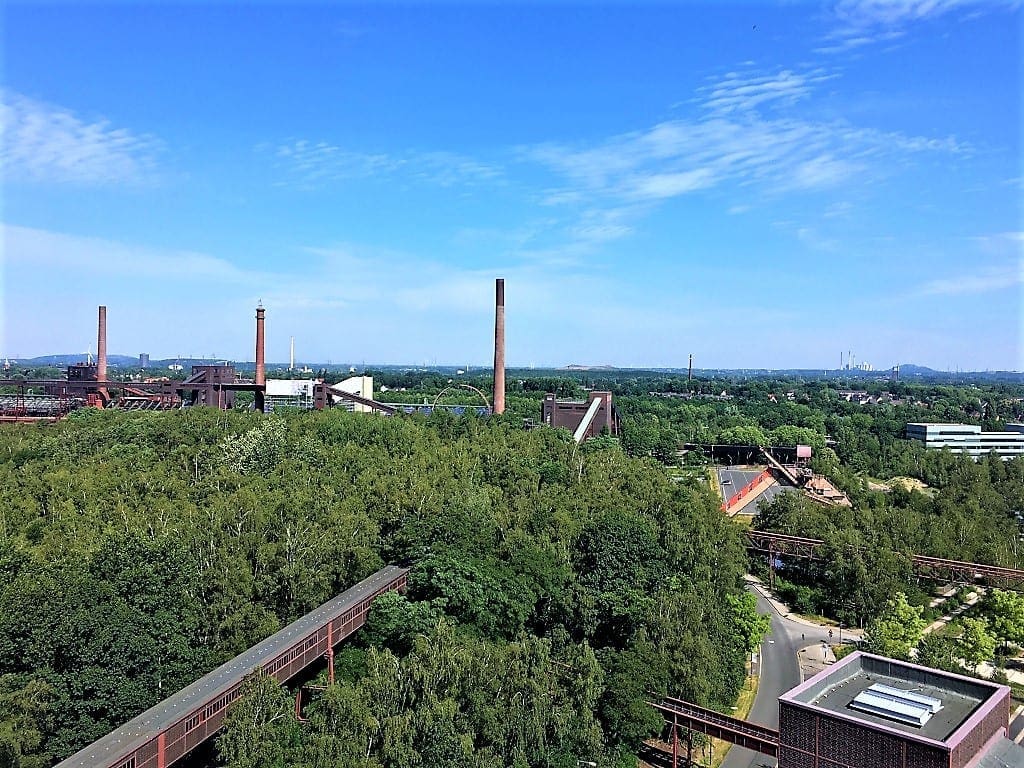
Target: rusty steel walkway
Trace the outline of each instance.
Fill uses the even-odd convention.
[[[387,566],[286,627],[58,764],[54,768],[166,768],[216,733],[221,728],[228,706],[239,698],[245,679],[255,671],[261,671],[282,684],[326,657],[331,664],[334,646],[363,626],[374,598],[389,591],[405,590],[408,568]]]
[[[970,582],[982,581],[993,586],[1015,591],[1024,591],[1024,570],[918,555],[909,555],[913,572],[923,578],[954,582]],[[772,561],[778,556],[818,559],[825,542],[821,540],[747,529],[744,533],[748,549],[768,553]]]
[[[671,757],[674,765],[678,760],[678,729],[680,728],[732,743],[769,756],[777,758],[779,745],[779,732],[765,726],[731,717],[683,700],[666,696],[655,702],[647,702],[661,713],[665,720],[673,729],[673,753],[666,753]]]

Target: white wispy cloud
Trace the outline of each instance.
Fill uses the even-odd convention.
[[[371,153],[349,150],[329,142],[300,139],[275,146],[264,144],[256,148],[261,152],[270,152],[278,169],[286,175],[282,183],[305,188],[317,188],[326,184],[358,179],[385,178],[391,181],[398,179],[450,187],[462,184],[501,183],[503,176],[501,169],[456,152],[446,151],[408,151],[400,153]]]
[[[796,233],[797,239],[812,250],[830,252],[838,250],[840,244],[832,239],[823,237],[814,227],[797,227]]]
[[[802,73],[786,69],[774,74],[759,75],[731,72],[712,84],[698,90],[704,97],[703,106],[714,111],[725,113],[740,110],[749,110],[772,104],[789,106],[809,96],[815,86],[837,76],[821,70]]]
[[[116,127],[104,118],[85,118],[65,108],[33,99],[8,89],[0,89],[0,168],[8,181],[25,181],[43,183],[70,183],[82,185],[137,184],[152,181],[157,170],[157,157],[162,150],[162,142],[149,134],[137,134],[125,128]]]
[[[342,179],[363,178],[374,175],[391,173],[401,166],[401,161],[384,153],[362,153],[347,151],[338,146],[323,142],[313,142],[305,140],[298,140],[293,142],[270,148],[279,165],[301,183],[312,185],[322,182]]]
[[[1003,290],[1024,284],[1024,259],[1014,264],[986,267],[965,271],[959,275],[935,279],[927,282],[920,287],[917,293],[924,296],[953,296],[989,293]]]
[[[733,72],[702,89],[703,99],[694,118],[665,121],[646,130],[615,136],[590,147],[550,143],[521,150],[526,159],[544,164],[564,178],[566,185],[546,191],[545,202],[554,205],[571,205],[602,198],[620,203],[664,200],[727,184],[758,185],[767,193],[833,188],[859,175],[886,175],[914,153],[964,154],[971,151],[970,146],[953,138],[913,136],[858,126],[842,120],[818,120],[794,115],[793,104],[812,97],[815,87],[835,76],[819,70],[802,74],[787,70],[773,74]]]
[[[629,208],[592,209],[584,212],[577,223],[569,228],[568,234],[573,242],[597,245],[620,239],[629,235],[633,232],[633,226],[629,223],[633,213]]]
[[[964,15],[1016,9],[1021,6],[1020,0],[840,0],[831,8],[835,27],[828,36],[826,45],[816,50],[821,53],[835,53],[857,48],[874,43],[894,40],[904,36],[912,25],[960,11]]]
[[[109,239],[69,234],[8,224],[0,224],[0,240],[3,244],[5,264],[10,269],[23,267],[66,274],[84,270],[96,275],[116,275],[129,278],[188,283],[197,281],[242,284],[254,277],[251,272],[240,269],[226,260],[197,252],[139,247]]]
[[[715,181],[713,169],[708,168],[696,168],[696,169],[667,173],[656,173],[638,177],[630,195],[642,199],[650,199],[670,198],[712,186]]]
[[[848,201],[838,201],[828,206],[822,214],[823,218],[829,219],[844,218],[848,217],[853,210],[854,206]]]
[[[983,235],[972,238],[981,248],[987,251],[1007,254],[1024,260],[1024,231],[1010,231]]]

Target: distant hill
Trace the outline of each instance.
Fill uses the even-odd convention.
[[[901,376],[909,375],[914,376],[931,376],[940,375],[945,373],[923,366],[919,366],[911,363],[899,364],[899,372]]]
[[[739,368],[695,368],[693,372],[697,377],[748,378],[797,377],[811,379],[870,379],[877,380],[893,378],[893,372],[888,368],[871,371],[854,370]],[[941,371],[911,363],[902,363],[899,367],[900,380],[921,380],[941,383],[967,380],[1024,382],[1024,373],[1013,371]],[[616,377],[655,374],[686,375],[687,368],[622,368],[610,365],[569,364],[561,368],[521,368],[510,366],[508,370],[531,376],[544,375],[556,376],[560,373],[605,373]],[[334,371],[370,370],[387,371],[432,371],[453,376],[462,366],[437,365],[429,366],[412,366],[404,364],[380,364],[321,363],[304,361],[300,365],[309,366],[314,372],[323,369]],[[72,364],[85,362],[85,353],[45,355],[29,358],[10,359],[15,365],[30,367],[52,366],[62,368]],[[150,360],[149,369],[160,369],[177,364],[187,371],[194,365],[210,365],[223,361],[206,358],[166,358]],[[112,368],[139,369],[139,356],[108,355],[108,363]],[[253,371],[253,361],[229,361],[239,371]],[[288,363],[267,361],[268,372],[286,369]],[[489,366],[473,367],[472,373],[490,372]]]
[[[27,359],[18,359],[17,363],[21,365],[42,366],[52,366],[63,367],[77,363],[86,363],[86,355],[79,353],[73,354],[46,355]],[[133,357],[122,355],[108,355],[108,365],[115,366],[138,366],[138,356]],[[92,360],[95,362],[95,355]]]
[[[67,354],[47,355],[29,358],[10,359],[19,365],[30,366],[50,366],[63,367],[77,363],[86,363],[86,355],[79,353],[77,354]],[[164,368],[172,364],[179,364],[185,367],[190,367],[194,365],[208,365],[222,362],[221,360],[182,358],[170,358],[166,359],[150,359],[149,368]],[[139,356],[118,355],[108,355],[108,365],[112,367],[139,368]],[[254,364],[250,362],[227,361],[238,369],[251,368]]]
[[[1024,373],[1016,371],[999,370],[979,371],[959,371],[955,372],[934,370],[928,367],[911,364],[901,364],[899,368],[900,378],[916,377],[928,379],[954,379],[970,378],[1000,380],[1019,380],[1024,379]]]

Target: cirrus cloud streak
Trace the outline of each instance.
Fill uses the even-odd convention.
[[[163,146],[161,141],[149,134],[137,134],[125,128],[117,128],[104,118],[85,119],[71,110],[33,99],[8,89],[1,89],[0,94],[0,124],[2,132],[0,167],[8,181],[43,183],[67,183],[85,186],[146,183],[152,181],[156,175],[157,157]]]

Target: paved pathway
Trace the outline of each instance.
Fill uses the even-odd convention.
[[[778,696],[800,683],[804,674],[812,674],[823,668],[821,641],[828,641],[829,627],[818,625],[800,617],[790,616],[787,606],[767,596],[769,592],[758,581],[748,581],[748,589],[758,596],[758,611],[771,615],[771,631],[761,647],[760,658],[761,676],[753,707],[747,719],[772,728],[778,728]],[[775,759],[734,745],[730,750],[722,768],[760,768],[777,766]],[[835,661],[829,651],[829,662]]]

